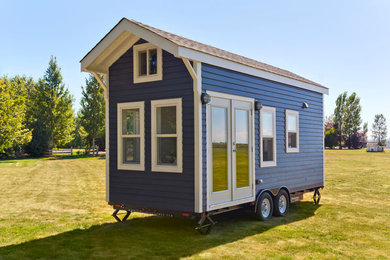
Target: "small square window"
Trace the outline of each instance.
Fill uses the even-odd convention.
[[[141,44],[133,46],[133,62],[134,60],[133,69],[134,83],[149,82],[153,81],[162,80],[162,52],[161,48],[157,48],[157,47],[149,43]]]

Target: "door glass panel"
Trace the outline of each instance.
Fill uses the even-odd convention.
[[[237,188],[245,187],[249,186],[249,111],[236,109],[235,112],[235,129],[236,137],[235,135],[236,145],[236,184]]]
[[[212,113],[211,117],[212,121],[212,160],[213,184],[213,192],[222,191],[228,189],[228,153],[227,146],[228,142],[227,117],[227,109],[219,107],[211,107]]]

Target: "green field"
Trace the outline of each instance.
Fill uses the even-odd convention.
[[[316,206],[312,204],[310,194],[306,194],[303,201],[292,206],[288,216],[283,218],[275,218],[267,222],[258,222],[248,213],[231,214],[222,218],[209,235],[203,236],[194,231],[192,223],[188,220],[137,214],[132,215],[131,220],[124,223],[115,223],[111,216],[112,210],[105,202],[105,162],[102,158],[5,160],[0,162],[0,259],[87,259],[102,258],[119,259],[138,258],[142,259],[157,258],[233,259],[306,258],[359,258],[390,258],[390,153],[367,153],[362,150],[326,151],[326,187],[323,191],[320,205]]]

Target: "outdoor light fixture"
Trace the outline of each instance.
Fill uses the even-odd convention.
[[[201,94],[201,100],[202,104],[207,104],[211,102],[211,98],[210,95],[204,92],[204,93]]]
[[[309,108],[309,106],[307,102],[303,102],[302,107],[304,109],[305,109]]]
[[[256,102],[255,100],[255,110],[261,110],[262,106],[261,102],[257,100]]]

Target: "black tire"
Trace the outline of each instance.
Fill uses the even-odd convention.
[[[286,216],[288,212],[289,206],[289,197],[287,191],[283,189],[282,188],[274,199],[274,211],[273,209],[274,216]]]
[[[268,220],[272,218],[273,210],[273,199],[271,195],[267,192],[265,192],[261,194],[258,200],[256,208],[256,216],[258,220],[264,221]]]

